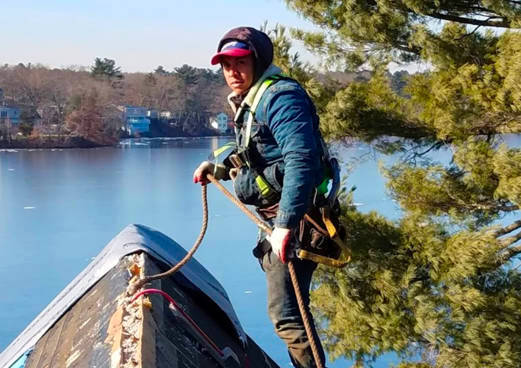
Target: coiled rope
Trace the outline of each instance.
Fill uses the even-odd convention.
[[[132,294],[148,282],[166,277],[171,275],[178,271],[181,267],[189,261],[198,248],[206,232],[208,221],[207,186],[203,184],[202,189],[202,201],[203,219],[200,233],[194,244],[185,257],[168,271],[154,275],[142,278],[132,285],[131,292]],[[315,362],[316,368],[324,368],[320,358],[316,341],[313,334],[309,316],[305,308],[305,304],[302,296],[293,262],[290,259],[287,264],[291,280],[294,288],[295,294],[303,322],[310,345]],[[271,235],[272,231],[271,227],[260,219],[232,194],[211,174],[207,174],[207,179],[211,182],[229,199],[240,209],[262,230]]]

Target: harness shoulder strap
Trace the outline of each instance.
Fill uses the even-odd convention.
[[[263,81],[259,89],[255,95],[252,105],[250,108],[250,113],[247,120],[245,130],[244,144],[244,148],[247,148],[249,144],[251,134],[251,130],[254,119],[255,112],[258,105],[264,93],[269,87],[271,85],[276,81],[280,79],[279,76],[273,76]]]

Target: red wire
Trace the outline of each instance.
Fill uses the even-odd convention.
[[[194,322],[192,318],[183,311],[177,304],[170,295],[163,291],[158,289],[145,289],[134,296],[130,303],[132,303],[139,297],[143,295],[150,294],[160,294],[170,302],[177,311],[183,315],[183,316],[196,330],[214,349],[221,357],[225,355],[219,348],[198,325]]]

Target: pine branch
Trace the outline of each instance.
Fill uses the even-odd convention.
[[[416,154],[415,155],[420,157],[423,156],[429,152],[434,149],[438,149],[443,146],[444,142],[440,141],[438,142],[436,142],[430,146],[427,150],[424,151]]]
[[[486,211],[501,212],[499,211],[508,212],[512,212],[520,209],[519,207],[514,205],[502,205],[495,203],[492,201],[481,203],[468,203],[463,199],[459,199],[459,203],[461,207],[468,210]]]
[[[519,254],[521,254],[521,245],[519,245],[515,247],[508,248],[499,255],[498,263],[496,264],[501,265],[505,263],[511,259],[513,257]]]
[[[439,13],[437,11],[432,13],[426,15],[428,15],[435,18],[449,21],[461,23],[466,24],[478,25],[490,27],[510,28],[510,23],[503,17],[501,17],[502,21],[494,22],[483,20],[474,19],[462,17]]]
[[[472,35],[481,27],[482,27],[481,25],[477,25],[470,33],[467,33],[462,36],[457,39],[460,40],[461,40]]]
[[[476,13],[479,12],[481,12],[489,14],[491,13],[493,14],[495,13],[491,10],[487,8],[480,6],[471,6],[467,8],[463,7],[459,7],[462,12],[466,12],[469,10]]]
[[[521,220],[519,220],[507,226],[497,230],[493,232],[493,234],[495,237],[499,237],[509,233],[520,228],[521,228]]]
[[[461,197],[456,193],[451,192],[450,187],[444,187],[445,193],[450,200],[449,202],[443,203],[438,203],[437,206],[444,211],[448,211],[451,209],[456,209],[463,212],[471,211],[484,211],[498,213],[502,211],[505,212],[511,212],[519,210],[519,207],[516,205],[510,205],[498,203],[494,201],[489,201],[473,203],[470,203],[469,199],[465,197]],[[516,229],[516,228],[503,234],[503,235]],[[495,237],[501,236],[500,234]]]
[[[497,206],[497,209],[501,211],[507,212],[511,212],[519,210],[519,206],[515,205],[499,205],[501,206]]]
[[[521,240],[521,232],[520,232],[515,235],[507,238],[505,238],[500,241],[502,245],[507,247],[515,243],[520,240]],[[509,251],[519,248],[519,252],[521,252],[521,246],[516,246],[518,247],[509,248],[505,251],[507,252],[511,252]]]

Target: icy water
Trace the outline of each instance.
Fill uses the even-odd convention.
[[[0,298],[0,352],[4,349],[28,324],[98,253],[111,239],[130,223],[144,224],[165,233],[187,249],[191,247],[200,230],[201,220],[201,187],[192,183],[192,173],[197,164],[207,158],[209,152],[230,139],[222,138],[202,138],[198,139],[163,139],[128,141],[119,148],[106,148],[82,150],[22,150],[0,151],[0,252],[2,259],[0,266],[1,293]],[[207,234],[195,257],[219,280],[227,291],[245,331],[282,367],[291,367],[284,345],[275,335],[266,313],[266,292],[264,276],[251,252],[256,236],[256,227],[218,191],[210,186],[208,194],[210,216]],[[383,180],[379,175],[376,162],[370,160],[359,166],[350,176],[348,186],[356,185],[355,200],[361,210],[377,209],[389,217],[396,217],[398,210],[395,204],[386,197]],[[342,150],[345,159],[360,154],[363,147]],[[386,367],[395,360],[391,355],[377,361],[374,367]],[[327,367],[349,367],[351,362],[339,359]]]

